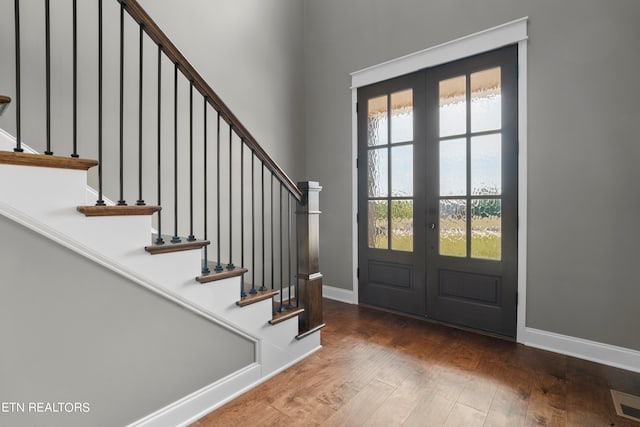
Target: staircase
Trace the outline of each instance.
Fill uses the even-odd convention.
[[[28,83],[21,67],[30,54],[22,52],[19,0],[14,5],[15,22],[15,84],[11,98],[0,94],[0,115],[11,116],[15,135],[0,131],[0,214],[23,225],[162,296],[250,338],[256,343],[256,363],[221,382],[213,384],[132,424],[137,425],[182,425],[194,420],[319,349],[322,320],[322,279],[318,263],[318,197],[321,187],[315,182],[293,183],[140,6],[135,0],[97,1],[99,28],[97,109],[99,113],[96,141],[79,141],[78,119],[88,107],[77,99],[77,77],[79,72],[75,58],[68,71],[73,77],[72,121],[66,124],[72,131],[72,153],[58,156],[50,126],[57,116],[51,104],[51,29],[49,0],[45,2],[46,36],[44,43],[46,76],[45,117],[30,117],[21,104],[21,88]],[[109,4],[119,10],[120,80],[118,145],[105,142],[106,115],[103,94],[103,39],[103,9]],[[123,122],[126,105],[123,86],[129,73],[139,76],[137,131],[139,138],[127,141],[128,128]],[[150,71],[143,68],[145,54],[157,55],[157,68],[150,73],[157,78],[156,105],[149,106],[142,82]],[[44,154],[37,154],[23,142],[25,122],[46,128]],[[140,60],[135,67],[125,70],[124,59],[127,42],[135,44]],[[77,58],[77,18],[83,13],[73,1],[73,57]],[[125,39],[125,17],[139,27],[139,40]],[[158,117],[154,124],[143,121],[148,109]],[[189,102],[182,106],[178,92],[187,89]],[[115,192],[116,203],[104,197],[104,188]],[[137,152],[137,162],[126,161],[125,152]],[[164,122],[167,108],[174,118],[170,126]],[[81,152],[95,153],[96,160],[81,158]],[[126,202],[126,194],[137,195],[134,205]],[[163,99],[167,86],[174,90],[170,99]],[[174,227],[169,234],[162,232],[167,223]],[[154,194],[157,204],[144,202]],[[173,78],[167,81],[167,63]],[[194,128],[201,137],[194,143]],[[157,46],[149,54],[148,44]],[[117,153],[106,153],[117,145]],[[105,160],[118,158],[116,165]]]

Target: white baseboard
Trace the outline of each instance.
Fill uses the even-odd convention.
[[[277,374],[301,361],[322,348],[319,346],[299,357],[268,375],[261,377],[261,371],[262,367],[258,364],[254,364],[173,403],[146,417],[131,424],[126,427],[144,427],[187,426],[227,403],[259,385]]]
[[[603,364],[635,372],[640,372],[640,351],[625,348],[612,345],[554,333],[526,327],[524,333],[518,337],[518,341],[525,345]]]
[[[323,285],[323,297],[333,300],[350,304],[357,304],[357,300],[355,300],[355,296],[354,291],[350,290]]]
[[[214,408],[223,404],[238,393],[238,390],[243,390],[260,380],[261,366],[255,363],[237,372],[187,396],[155,412],[129,425],[128,427],[183,426],[195,421],[194,414],[204,414],[212,411],[212,403]]]

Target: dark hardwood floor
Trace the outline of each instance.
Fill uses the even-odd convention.
[[[194,426],[402,426],[592,426],[639,427],[640,423],[616,416],[611,399],[609,388],[640,395],[640,375],[494,338],[371,309],[325,300],[324,317],[327,325],[322,331],[322,349],[313,355],[196,422]]]

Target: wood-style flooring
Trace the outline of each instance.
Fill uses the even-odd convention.
[[[324,319],[327,325],[322,331],[323,349],[196,422],[196,427],[225,426],[459,426],[521,426],[640,427],[640,423],[615,415],[609,389],[613,388],[631,394],[640,395],[640,374],[613,368],[562,355],[526,347],[519,344],[372,309],[325,300]]]

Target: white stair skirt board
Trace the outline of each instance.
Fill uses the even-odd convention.
[[[147,216],[99,217],[88,218],[76,211],[77,205],[95,204],[95,193],[87,190],[85,171],[10,165],[0,165],[0,182],[19,182],[18,186],[0,186],[0,214],[5,216],[180,305],[213,321],[257,343],[256,348],[256,364],[248,370],[243,370],[190,395],[144,418],[132,425],[182,425],[195,419],[312,353],[320,348],[320,332],[315,333],[302,340],[294,339],[298,332],[297,316],[272,326],[268,323],[272,315],[272,299],[241,308],[235,304],[240,298],[240,276],[200,285],[195,279],[201,267],[201,251],[197,250],[155,255],[148,254],[143,248],[151,243],[151,218]],[[13,140],[0,129],[0,149],[12,148]]]
[[[550,332],[527,327],[523,335],[520,340],[525,345],[571,356],[635,372],[640,372],[640,351],[620,347]]]

